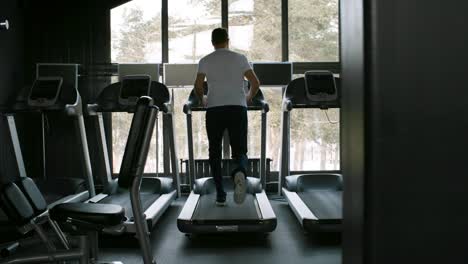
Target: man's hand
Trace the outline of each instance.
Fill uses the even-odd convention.
[[[208,103],[207,97],[205,94],[202,98],[202,102],[201,102],[203,107],[206,108]]]
[[[194,86],[195,90],[195,93],[199,100],[200,104],[204,107],[206,107],[206,97],[204,94],[204,84],[205,76],[207,76],[203,73],[198,73],[196,78]]]
[[[247,104],[252,103],[253,98],[254,98],[257,93],[259,89],[260,83],[256,75],[252,69],[249,70],[244,73],[244,74],[246,78],[250,83],[250,89],[247,95],[246,96]]]
[[[246,100],[247,104],[251,104],[254,96],[251,96],[253,95],[249,92],[246,96]]]

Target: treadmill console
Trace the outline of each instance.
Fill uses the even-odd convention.
[[[28,99],[28,105],[36,107],[48,107],[54,105],[56,102],[60,93],[62,87],[63,81],[62,77],[38,77],[35,81],[30,92]]]
[[[309,100],[316,102],[325,102],[334,101],[338,99],[337,89],[336,88],[335,79],[332,72],[328,71],[307,71],[304,78],[305,82],[306,94]]]
[[[121,82],[119,100],[120,105],[132,105],[130,106],[136,105],[138,99],[142,96],[148,96],[150,93],[151,81],[151,77],[148,75],[127,75],[122,78]]]

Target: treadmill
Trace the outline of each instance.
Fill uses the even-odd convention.
[[[206,111],[201,105],[193,89],[184,107],[184,112],[187,117],[187,127],[189,147],[189,173],[192,190],[178,218],[177,223],[178,228],[182,233],[194,234],[228,232],[253,232],[264,233],[271,232],[276,228],[277,220],[274,212],[265,192],[262,187],[262,182],[265,178],[265,171],[264,167],[266,163],[266,115],[269,110],[269,106],[265,101],[260,89],[252,103],[248,105],[248,110],[256,110],[262,112],[262,138],[260,178],[247,177],[247,195],[243,204],[237,204],[233,201],[232,194],[234,189],[234,185],[231,176],[223,176],[223,183],[227,195],[227,205],[222,207],[215,205],[216,192],[214,181],[210,174],[204,176],[196,179],[197,169],[209,172],[209,166],[201,166],[207,168],[197,168],[195,162],[193,153],[192,124],[192,111]],[[222,164],[222,168],[224,175],[230,175],[232,169],[230,162],[225,160]],[[205,82],[205,95],[209,91]],[[247,171],[252,170],[249,167]]]
[[[143,177],[141,187],[140,197],[142,207],[146,220],[148,230],[152,230],[158,220],[178,195],[177,189],[179,177],[177,166],[178,164],[175,149],[174,134],[172,126],[172,104],[170,97],[168,88],[163,84],[152,80],[150,75],[127,75],[122,77],[120,82],[116,82],[108,86],[99,94],[95,103],[88,105],[88,115],[93,116],[96,123],[96,136],[100,142],[99,146],[102,157],[105,162],[105,172],[100,179],[104,188],[103,192],[88,200],[87,203],[114,204],[122,206],[125,210],[126,219],[124,223],[125,228],[123,233],[135,234],[137,230],[135,224],[129,192],[124,186],[129,185],[125,181],[126,177],[119,177],[113,180],[107,145],[106,134],[104,128],[104,122],[103,113],[122,112],[134,113],[136,109],[136,101],[142,96],[150,96],[159,110],[163,112],[164,120],[169,122],[170,126],[165,124],[168,128],[165,136],[170,138],[169,144],[171,163],[173,169],[172,173],[172,177]],[[164,162],[169,162],[165,155]]]
[[[335,173],[318,172],[310,174],[290,175],[289,166],[290,152],[289,154],[290,142],[290,119],[291,111],[295,108],[316,108],[325,110],[331,108],[340,108],[338,93],[336,86],[337,80],[330,71],[307,71],[305,76],[294,80],[287,86],[283,99],[282,142],[281,148],[280,179],[279,187],[282,188],[282,192],[290,206],[300,223],[307,232],[340,232],[342,229],[342,175]]]
[[[27,174],[15,117],[22,114],[36,113],[40,115],[42,128],[41,139],[42,171],[34,176],[34,180],[44,194],[46,201],[50,208],[55,204],[67,202],[80,202],[95,196],[94,183],[88,151],[88,146],[82,109],[81,95],[78,91],[78,64],[36,64],[36,78],[32,87],[21,91],[9,105],[2,106],[0,111],[6,118],[18,170],[19,178],[16,182],[21,188],[28,188],[31,180]],[[57,159],[46,159],[50,152],[57,157],[56,147],[50,149],[47,144],[48,138],[57,138],[64,139],[70,142],[68,137],[73,137],[73,142],[79,145],[78,155],[82,162],[76,161],[63,172],[63,166],[57,166]],[[66,124],[61,126],[59,130],[55,129],[46,130],[48,126],[55,128],[57,123]],[[70,172],[75,176],[76,167],[80,168],[79,177],[69,177]]]

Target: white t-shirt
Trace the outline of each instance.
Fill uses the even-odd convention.
[[[202,73],[206,75],[207,82],[208,86],[207,105],[208,108],[220,106],[227,106],[231,105],[238,106],[247,106],[246,99],[246,94],[244,88],[244,73],[252,68],[244,55],[235,52],[228,49],[218,49],[201,59],[198,66],[198,73]]]

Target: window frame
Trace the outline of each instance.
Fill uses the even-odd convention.
[[[341,34],[338,34],[338,61],[334,62],[296,62],[292,61],[293,69],[293,74],[304,74],[305,71],[312,70],[328,70],[336,74],[341,74]],[[162,55],[161,64],[170,63],[169,58],[169,0],[161,0],[161,37]],[[289,0],[281,0],[281,58],[283,62],[289,61]],[[229,31],[229,0],[221,0],[221,26]],[[341,32],[341,0],[338,0],[338,31]],[[118,5],[114,5],[110,8],[114,8],[120,5],[130,2],[131,1],[121,1]],[[112,145],[110,145],[111,158],[112,160]],[[112,127],[112,117],[109,123],[110,127]],[[161,75],[163,70],[161,66]],[[148,175],[152,173],[144,173]],[[342,169],[340,165],[340,170]]]
[[[335,73],[340,73],[341,69],[340,65],[341,57],[341,34],[339,34],[338,49],[339,54],[338,55],[339,60],[336,62],[293,62],[293,74],[301,74],[308,70],[318,69],[325,70],[329,70]],[[282,26],[281,31],[282,32],[281,37],[282,61],[284,62],[289,61],[289,7],[288,9],[289,0],[281,0],[281,22]],[[168,63],[169,59],[168,18],[169,20],[168,7],[168,0],[162,0],[161,10],[162,46],[162,63]],[[229,22],[228,18],[229,14],[229,0],[221,0],[221,26],[229,30]],[[340,5],[338,5],[338,30],[341,31]]]

